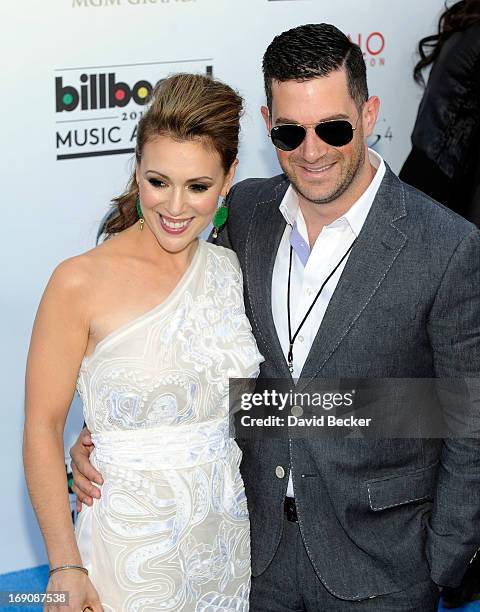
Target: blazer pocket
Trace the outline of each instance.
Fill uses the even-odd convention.
[[[379,511],[417,501],[424,500],[433,499],[436,483],[438,461],[436,463],[409,473],[369,480],[365,483],[367,488],[369,504],[370,508],[374,511]]]

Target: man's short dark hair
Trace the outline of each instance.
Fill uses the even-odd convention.
[[[349,92],[359,108],[368,98],[368,90],[366,76],[366,66],[361,49],[336,27],[330,24],[321,23],[303,25],[286,31],[275,37],[268,47],[263,58],[263,70],[267,105],[271,113],[272,107],[272,80],[283,81],[293,80],[302,81],[327,76],[332,72],[345,67]]]

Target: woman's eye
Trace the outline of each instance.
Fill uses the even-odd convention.
[[[165,186],[165,183],[159,179],[151,178],[147,180],[149,181],[149,183],[154,187],[161,187]]]
[[[201,184],[192,184],[190,187],[192,191],[199,193],[206,191],[209,187],[207,185]]]

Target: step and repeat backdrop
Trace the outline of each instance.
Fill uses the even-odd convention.
[[[31,329],[39,299],[52,270],[62,260],[94,246],[97,228],[113,196],[121,193],[131,170],[137,123],[152,88],[159,79],[177,71],[191,71],[214,75],[236,87],[246,99],[237,181],[250,176],[266,177],[279,172],[273,148],[266,134],[259,110],[264,101],[260,60],[266,47],[275,35],[298,24],[324,21],[334,23],[360,45],[367,63],[370,91],[381,98],[382,108],[371,143],[397,172],[409,151],[409,139],[421,93],[411,76],[418,39],[434,31],[443,4],[442,0],[389,2],[382,0],[131,0],[22,0],[0,3],[0,48],[2,67],[0,107],[1,133],[0,166],[3,203],[0,243],[2,249],[0,343],[2,429],[0,459],[2,502],[0,506],[0,575],[46,563],[43,544],[26,491],[21,457],[25,363]],[[81,403],[75,398],[67,423],[65,439],[67,449],[82,426]]]

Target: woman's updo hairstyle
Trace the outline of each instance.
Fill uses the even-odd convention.
[[[217,80],[198,74],[181,73],[169,77],[159,82],[153,92],[150,106],[138,123],[135,153],[136,161],[140,162],[144,145],[160,136],[168,136],[179,141],[200,140],[219,154],[226,174],[237,156],[238,150],[240,119],[243,107],[243,100],[231,87]],[[124,193],[113,199],[113,208],[99,234],[109,237],[131,226],[137,221],[136,202],[138,195],[138,187],[134,170]]]

